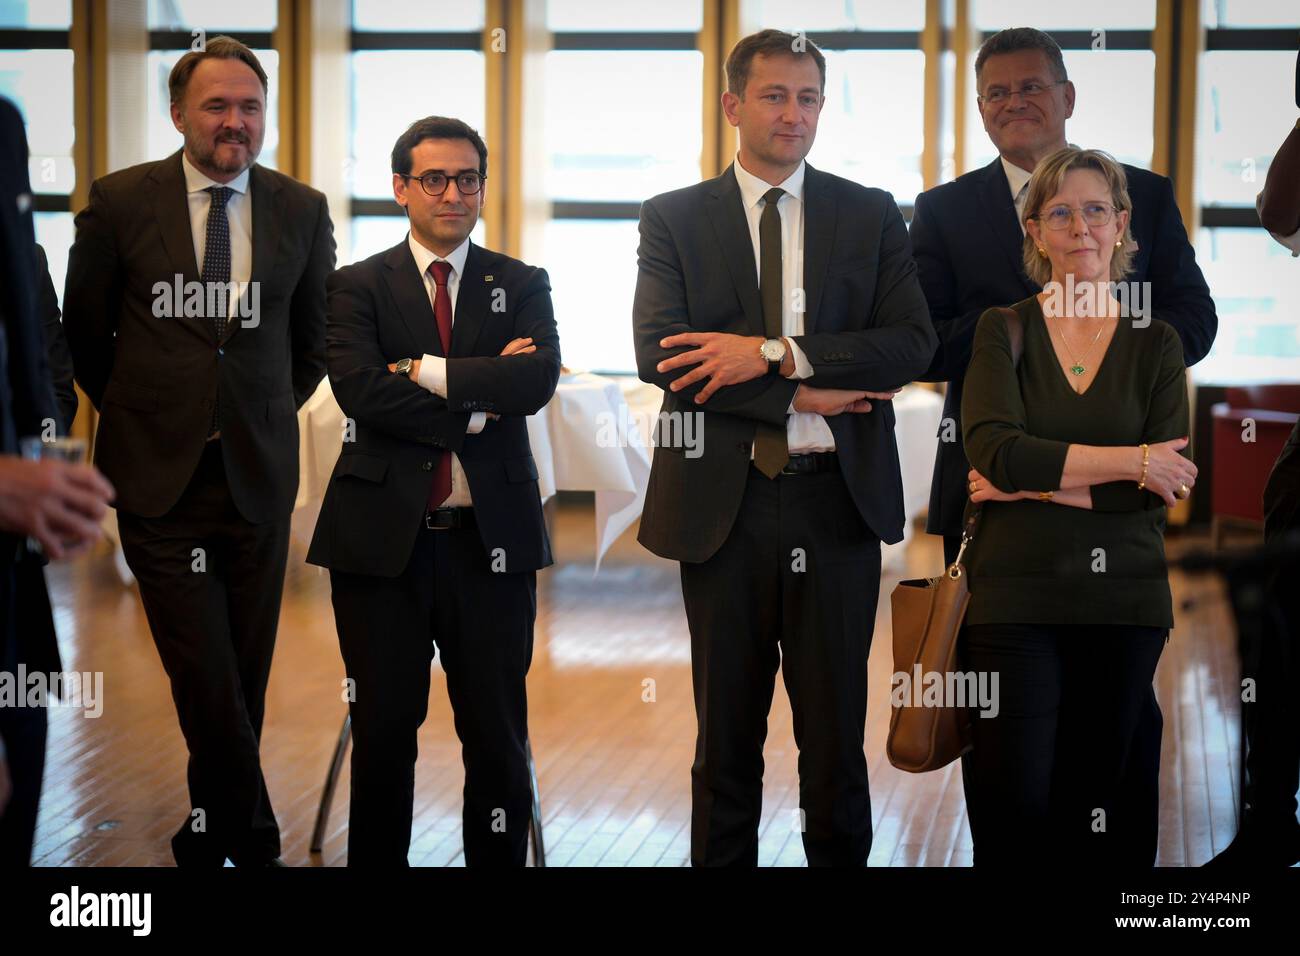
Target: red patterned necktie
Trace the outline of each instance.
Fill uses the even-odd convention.
[[[438,332],[444,356],[448,355],[450,350],[452,327],[452,306],[447,285],[451,269],[450,263],[443,261],[433,261],[428,268],[435,282],[434,309]],[[428,501],[428,509],[432,511],[440,507],[451,493],[451,452],[447,450],[434,451],[434,474]]]

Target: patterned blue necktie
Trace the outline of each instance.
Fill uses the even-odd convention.
[[[206,188],[211,198],[206,225],[205,251],[201,277],[206,289],[209,282],[229,283],[231,278],[231,247],[227,204],[232,188],[221,186]],[[219,341],[224,337],[227,321],[229,303],[219,298],[226,308],[219,308],[216,315],[212,316]]]
[[[207,301],[208,283],[229,284],[231,277],[231,248],[227,203],[233,189],[223,186],[213,186],[206,189],[211,198],[206,225],[206,235],[204,257],[201,276]],[[217,305],[216,313],[211,318],[214,324],[219,350],[226,331],[229,303],[224,295],[213,296]],[[220,428],[220,384],[213,407],[213,414],[208,435],[214,435]]]

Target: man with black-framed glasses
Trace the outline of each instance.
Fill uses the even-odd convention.
[[[532,650],[537,570],[553,563],[525,421],[552,398],[561,371],[558,337],[546,271],[476,245],[469,239],[484,203],[488,150],[477,132],[460,120],[430,116],[409,126],[392,151],[393,191],[409,217],[410,233],[397,246],[336,272],[329,280],[327,336],[330,383],[350,426],[328,487],[307,560],[329,569],[337,629],[348,678],[353,741],[348,865],[405,865],[411,837],[417,734],[426,714],[435,644],[440,655],[465,764],[464,849],[468,866],[524,865],[531,806],[525,684]]]
[[[960,539],[970,466],[962,446],[961,404],[964,380],[978,320],[987,308],[1014,304],[1041,290],[1025,273],[1022,263],[1023,210],[1030,177],[1040,161],[1067,146],[1064,123],[1073,113],[1077,90],[1068,79],[1060,46],[1048,34],[1029,27],[1003,30],[984,42],[974,64],[981,119],[1000,155],[988,165],[918,195],[910,230],[911,243],[940,348],[922,380],[948,383],[931,493],[927,531],[944,536],[945,563],[954,560]],[[1124,164],[1133,209],[1129,227],[1137,244],[1129,280],[1151,284],[1147,318],[1162,319],[1179,333],[1187,367],[1207,355],[1218,327],[1215,307],[1184,228],[1169,178]],[[1158,792],[1129,792],[1135,809],[1124,817],[1142,821],[1129,840],[1134,864],[1150,866],[1155,861],[1158,814]],[[1134,746],[1134,767],[1159,758],[1161,720],[1153,691]],[[971,828],[978,860],[978,821],[971,819]]]

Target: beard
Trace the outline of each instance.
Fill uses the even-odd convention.
[[[195,166],[204,167],[228,174],[239,174],[254,162],[260,150],[260,142],[254,143],[247,132],[222,131],[214,140],[198,133],[187,125],[184,131],[185,148]],[[225,142],[239,142],[247,149],[244,159],[222,155],[218,148]]]

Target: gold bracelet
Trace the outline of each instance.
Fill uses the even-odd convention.
[[[1147,477],[1149,462],[1149,448],[1147,444],[1143,443],[1141,447],[1143,454],[1142,470],[1138,486],[1139,490],[1144,490]]]
[[[1037,496],[1039,501],[1051,501],[1054,496],[1054,492],[1050,491],[1040,491]]]

